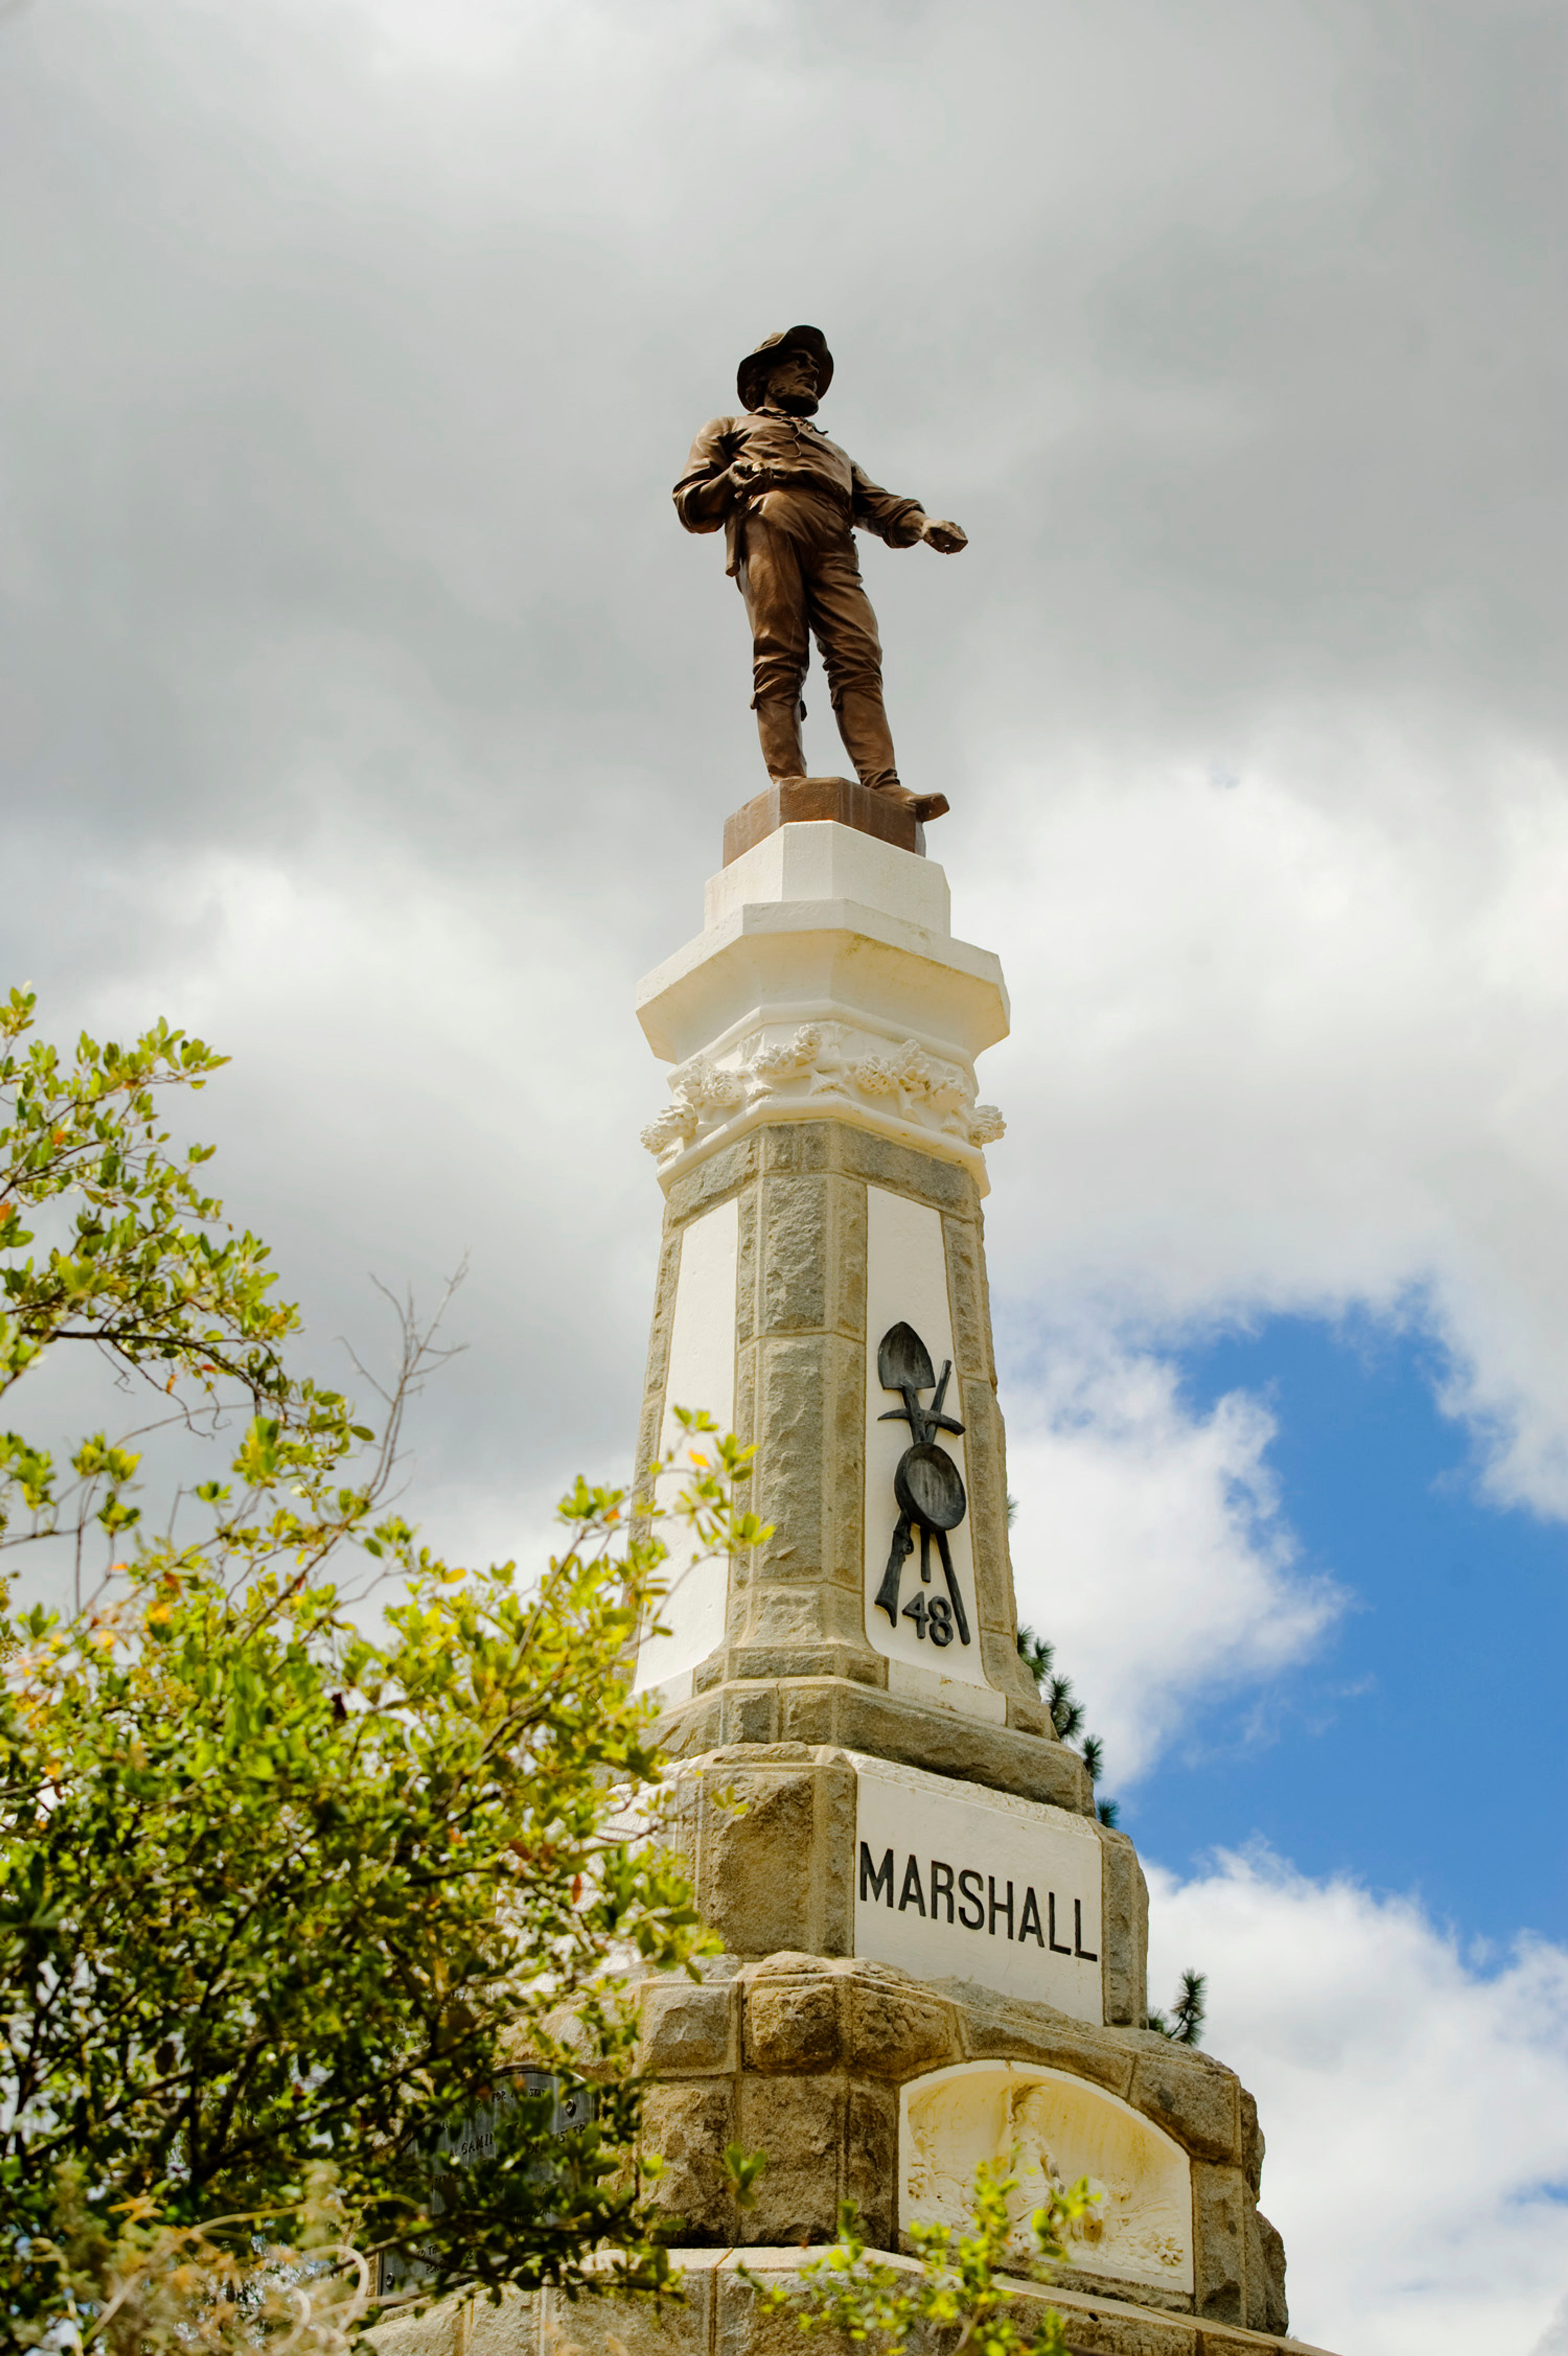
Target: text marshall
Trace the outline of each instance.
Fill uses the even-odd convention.
[[[994,1938],[1000,1922],[1004,1924],[1004,1937],[1019,1944],[1031,1939],[1043,1949],[1090,1963],[1099,1962],[1099,1954],[1083,1944],[1083,1900],[1072,1900],[1073,1934],[1070,1944],[1058,1937],[1058,1894],[1047,1889],[1044,1921],[1035,1887],[1025,1884],[1022,1898],[1016,1901],[1014,1880],[1005,1880],[1000,1896],[995,1877],[967,1869],[957,1870],[945,1860],[931,1858],[924,1879],[919,1858],[908,1854],[900,1878],[892,1847],[876,1862],[865,1840],[859,1843],[859,1900],[870,1905],[881,1901],[889,1910],[918,1911],[921,1917],[945,1922]]]

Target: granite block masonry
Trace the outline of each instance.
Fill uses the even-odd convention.
[[[899,2263],[916,2222],[962,2219],[978,2162],[1011,2159],[1019,2251],[1046,2188],[1088,2176],[1101,2197],[1075,2235],[1058,2306],[1074,2348],[1116,2356],[1231,2356],[1302,2348],[1287,2336],[1283,2244],[1259,2206],[1264,2145],[1252,2099],[1223,2063],[1147,2029],[1147,1888],[1131,1841],[1098,1822],[1083,1759],[1060,1740],[1017,1654],[1003,1422],[997,1398],[981,1211],[1002,1113],[979,1100],[975,1059],[1007,1033],[1008,1001],[995,958],[952,937],[943,871],[895,840],[863,787],[834,780],[832,795],[781,787],[731,822],[726,865],[707,884],[704,930],[642,982],[637,1010],[654,1052],[671,1066],[668,1104],[642,1131],[666,1199],[638,1455],[646,1469],[681,1438],[676,1408],[704,1409],[756,1449],[751,1505],[771,1534],[736,1559],[671,1553],[663,1629],[640,1644],[636,1679],[657,1697],[669,1771],[662,1819],[723,1948],[701,1977],[652,1977],[635,1989],[650,2092],[643,2125],[687,2273],[687,2305],[656,2316],[616,2302],[573,2311],[571,2341],[623,2356],[766,2356],[794,2329],[762,2309],[736,2263],[782,2276],[834,2233],[838,2202],[856,2201],[870,2242]],[[559,2336],[550,2299],[478,2310],[474,2328],[518,2352]],[[734,2205],[721,2158],[729,2142],[768,2154],[754,2210]],[[413,2356],[446,2356],[440,2318],[396,2330]]]
[[[1131,1841],[1098,1822],[1083,1760],[1059,1740],[1017,1655],[1003,1422],[997,1398],[981,1211],[1002,1112],[980,1101],[975,1060],[1008,1029],[1005,985],[992,955],[953,937],[942,870],[858,819],[852,788],[795,820],[784,789],[730,825],[727,864],[707,885],[704,930],[641,984],[638,1012],[654,1051],[671,1065],[668,1106],[643,1130],[667,1203],[639,1447],[645,1466],[678,1440],[676,1408],[705,1408],[757,1449],[751,1504],[773,1533],[745,1558],[674,1562],[664,1633],[643,1644],[637,1678],[658,1696],[671,1769],[667,1820],[725,1954],[703,1986],[652,1984],[643,1991],[646,2060],[660,2075],[647,2133],[670,2163],[668,2199],[695,2246],[831,2240],[838,2199],[857,2200],[873,2239],[895,2253],[916,2219],[961,2216],[977,2161],[1017,2153],[1020,2247],[1043,2185],[1089,2174],[1102,2198],[1073,2245],[1072,2285],[1097,2298],[1094,2348],[1202,2347],[1287,2344],[1282,2244],[1257,2207],[1263,2147],[1251,2097],[1221,2063],[1146,2029],[1147,1890]],[[736,2211],[715,2161],[730,2138],[769,2151],[757,2209]]]

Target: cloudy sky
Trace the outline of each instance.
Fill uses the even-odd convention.
[[[467,1253],[456,1360],[419,1413],[414,1504],[447,1549],[526,1549],[570,1473],[625,1467],[640,1373],[660,1197],[637,1135],[664,1092],[629,1011],[634,980],[694,930],[724,814],[757,787],[739,605],[714,543],[678,532],[667,487],[752,342],[795,318],[821,322],[839,361],[823,422],[884,481],[968,527],[961,561],[867,549],[906,780],[953,800],[938,834],[960,932],[1002,954],[1016,1023],[982,1076],[1010,1119],[988,1207],[1025,1614],[1058,1639],[1156,1884],[1156,1979],[1208,1970],[1214,2047],[1257,2089],[1271,2145],[1263,2203],[1287,2236],[1294,2329],[1350,2356],[1541,2356],[1568,2348],[1568,1891],[1560,1834],[1568,1572],[1568,790],[1564,11],[1517,0],[59,0],[0,9],[0,493],[6,980],[32,981],[48,1030],[124,1030],[166,1012],[236,1057],[201,1108],[231,1205],[273,1239],[324,1365],[387,1342],[371,1275],[429,1298]],[[820,691],[807,740],[817,768],[839,766]]]

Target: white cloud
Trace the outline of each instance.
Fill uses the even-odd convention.
[[[957,813],[937,839],[977,937],[1004,950],[1021,1034],[985,1076],[1015,1123],[996,1167],[997,1289],[1100,1290],[1146,1320],[1423,1296],[1455,1359],[1450,1397],[1481,1433],[1498,1494],[1568,1511],[1564,792],[1563,446],[1542,392],[1561,363],[1548,284],[1563,188],[1553,28],[1535,8],[1451,0],[1412,37],[1398,12],[1215,0],[940,10],[787,0],[507,7],[493,0],[269,0],[239,13],[185,0],[155,16],[84,0],[6,22],[0,171],[21,231],[3,259],[8,517],[0,569],[14,677],[1,720],[38,886],[10,915],[14,958],[70,986],[83,866],[107,841],[280,853],[318,804],[345,811],[342,870],[368,915],[387,843],[489,900],[485,929],[551,988],[521,937],[553,934],[562,843],[654,958],[673,945],[722,816],[756,785],[740,611],[711,543],[682,543],[664,496],[695,423],[728,401],[734,355],[785,316],[822,317],[840,355],[829,423],[883,478],[958,509],[974,535],[961,566],[867,550],[909,776],[950,789]],[[119,906],[88,954],[147,990],[164,974]],[[657,1087],[598,1047],[584,1062],[626,1081],[620,1194],[647,1179],[630,1138]],[[454,1036],[487,1020],[462,956],[424,976]],[[334,1118],[327,1057],[302,1072],[296,1150]],[[624,994],[588,1006],[600,1041],[625,1036]],[[837,760],[813,686],[812,759]],[[500,873],[516,893],[512,937],[495,916]]]
[[[1224,1398],[1209,1414],[1194,1414],[1179,1397],[1176,1368],[1152,1355],[1086,1350],[1081,1336],[1057,1335],[1042,1354],[1047,1371],[1036,1386],[1010,1386],[1009,1484],[1020,1502],[1012,1537],[1020,1617],[1051,1638],[1090,1712],[1087,1730],[1104,1737],[1113,1789],[1151,1765],[1202,1697],[1266,1678],[1307,1652],[1335,1615],[1341,1600],[1329,1580],[1301,1576],[1263,1456],[1275,1427],[1266,1409],[1243,1393]]]
[[[1568,2356],[1568,2297],[1565,2297],[1550,2326],[1530,2352],[1530,2356]]]
[[[122,1036],[162,1012],[233,1055],[234,1064],[176,1112],[180,1130],[220,1144],[207,1174],[231,1215],[273,1243],[283,1297],[303,1301],[309,1363],[361,1397],[373,1422],[377,1410],[337,1339],[343,1335],[373,1372],[386,1368],[397,1337],[373,1278],[430,1312],[466,1256],[468,1275],[448,1311],[443,1337],[463,1352],[433,1376],[410,1418],[409,1509],[435,1546],[459,1558],[542,1553],[552,1541],[553,1503],[576,1472],[611,1481],[630,1472],[636,1378],[644,1349],[659,1226],[659,1191],[635,1131],[661,1088],[628,1007],[639,948],[630,890],[538,862],[521,906],[510,876],[454,877],[396,841],[372,848],[324,820],[306,843],[269,857],[206,851],[117,873],[146,931],[133,971],[87,979],[71,1012],[101,1036]],[[59,1009],[39,1012],[59,1036]]]
[[[1156,2001],[1194,1965],[1209,1975],[1208,2049],[1237,2071],[1256,2097],[1268,2146],[1262,2205],[1285,2237],[1292,2329],[1305,2340],[1358,2356],[1545,2356],[1568,2275],[1568,1951],[1525,1940],[1501,1959],[1467,1954],[1410,1899],[1374,1895],[1347,1880],[1316,1883],[1261,1853],[1219,1858],[1208,1874],[1185,1883],[1152,1869],[1151,1976]]]
[[[1568,1515],[1568,780],[1547,763],[1497,754],[1452,758],[1365,731],[1332,746],[1260,747],[1231,787],[1195,766],[1014,776],[1008,799],[1031,813],[1024,826],[993,797],[988,815],[1007,852],[961,890],[962,922],[1002,950],[1016,1009],[1015,1039],[987,1060],[986,1085],[1011,1116],[1010,1138],[995,1153],[992,1235],[1000,1264],[1058,1315],[1069,1301],[1147,1333],[1278,1309],[1327,1314],[1352,1301],[1428,1322],[1452,1360],[1444,1402],[1470,1421],[1489,1483],[1499,1499]]]

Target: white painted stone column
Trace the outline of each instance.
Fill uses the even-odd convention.
[[[995,956],[951,936],[947,880],[936,863],[834,821],[784,824],[707,883],[704,929],[639,986],[639,1016],[656,1053],[672,1065],[670,1105],[643,1131],[667,1196],[666,1235],[639,1448],[645,1466],[671,1439],[674,1408],[705,1408],[757,1446],[754,1504],[775,1535],[738,1564],[673,1562],[666,1634],[645,1644],[638,1675],[671,1712],[665,1739],[683,1751],[729,1739],[830,1740],[1083,1808],[1089,1793],[1080,1761],[1058,1743],[1015,1650],[1002,1425],[996,1403],[980,1202],[988,1186],[984,1148],[1004,1131],[999,1111],[979,1101],[975,1058],[1007,1032],[1007,998]],[[913,1440],[902,1395],[881,1387],[878,1344],[898,1324],[913,1328],[932,1363],[917,1410],[941,1406],[961,1430],[932,1434],[961,1485],[962,1516],[941,1544],[908,1524],[908,1559],[886,1578],[901,1526],[896,1477]]]
[[[661,1820],[724,1951],[700,1983],[660,1975],[641,1991],[648,2138],[669,2162],[661,2193],[696,2244],[797,2267],[800,2246],[831,2239],[841,2200],[858,2203],[872,2244],[894,2251],[920,2220],[962,2221],[980,2159],[1016,2166],[1019,2238],[1045,2184],[1088,2174],[1101,2203],[1074,2236],[1062,2306],[1110,2356],[1285,2346],[1282,2244],[1257,2206],[1262,2149],[1254,2106],[1230,2072],[1145,2029],[1147,1894],[1132,1842],[1098,1820],[1083,1760],[1059,1741],[1018,1654],[981,1206],[1001,1115],[979,1101],[975,1060],[1007,1031],[1007,1001],[995,958],[952,937],[942,870],[880,839],[886,815],[826,780],[841,815],[774,822],[831,797],[779,788],[731,819],[729,841],[751,844],[707,884],[704,930],[642,983],[638,1009],[652,1047],[671,1067],[669,1105],[644,1130],[667,1200],[639,1456],[646,1468],[680,1430],[674,1408],[705,1408],[757,1449],[750,1504],[772,1531],[735,1562],[673,1558],[667,1634],[644,1643],[638,1677],[661,1698],[659,1740],[672,1760]],[[754,2356],[771,2327],[728,2297],[719,2259],[693,2341]],[[769,2156],[757,2206],[738,2219],[718,2157],[734,2140]]]

